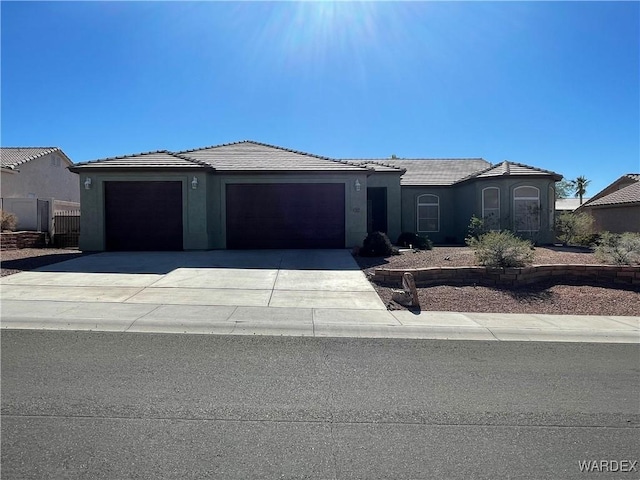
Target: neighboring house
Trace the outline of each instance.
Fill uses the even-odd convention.
[[[557,213],[574,212],[580,205],[580,198],[558,198],[555,202],[555,208]],[[587,202],[590,198],[583,198],[583,203]]]
[[[48,216],[50,221],[53,211],[57,209],[78,209],[80,200],[80,190],[77,176],[70,172],[68,167],[74,164],[63,151],[56,147],[0,147],[0,159],[1,163],[0,178],[0,195],[3,209],[15,214],[18,218],[18,228],[27,230],[38,229],[39,218]],[[46,207],[47,213],[41,215],[43,202],[47,203]],[[37,206],[39,198],[41,205]]]
[[[426,235],[438,243],[461,243],[466,235],[469,222],[473,215],[485,218],[494,229],[514,229],[543,243],[553,242],[554,184],[562,178],[556,173],[510,162],[493,165],[482,159],[350,160],[329,158],[250,141],[245,141],[179,152],[160,151],[110,158],[73,165],[68,169],[79,174],[82,207],[80,248],[86,250],[187,250],[233,248],[341,248],[358,246],[370,231],[386,231],[394,242],[403,230]]]
[[[586,212],[592,215],[594,219],[594,227],[596,231],[608,231],[616,233],[631,232],[640,232],[640,174],[628,174],[622,176],[590,199],[577,209],[575,213]]]

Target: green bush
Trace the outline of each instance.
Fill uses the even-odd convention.
[[[597,258],[606,263],[612,263],[618,265],[627,265],[640,264],[640,233],[635,233],[627,232],[620,234],[614,234],[610,232],[603,232],[600,237],[596,245],[595,252]]]
[[[518,238],[512,233],[508,231],[497,232],[494,231],[483,234],[479,238],[467,237],[467,245],[473,249],[476,258],[479,264],[489,267],[518,267],[530,264],[533,260],[534,255],[533,246],[530,241]]]
[[[396,245],[406,248],[415,248],[423,250],[431,250],[433,247],[433,243],[427,236],[423,236],[410,232],[403,232],[398,238]]]
[[[489,231],[485,224],[485,220],[474,215],[473,215],[468,226],[468,235],[467,239],[473,238],[477,240],[481,236]]]
[[[594,243],[598,238],[594,236],[593,229],[594,218],[591,215],[585,212],[578,214],[570,212],[565,212],[557,216],[555,224],[557,237],[564,245],[579,245],[588,246]]]
[[[14,231],[17,226],[17,218],[14,214],[0,210],[0,231]]]
[[[367,257],[384,257],[392,255],[398,255],[399,253],[398,248],[394,247],[386,234],[382,232],[373,232],[368,235],[363,242],[363,244],[359,252],[360,256]]]

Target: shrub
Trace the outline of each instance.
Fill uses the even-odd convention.
[[[574,245],[582,245],[587,246],[592,244],[596,239],[593,233],[593,224],[594,220],[592,216],[585,212],[578,214],[570,212],[565,212],[557,216],[556,221],[556,231],[558,239],[565,245],[571,244]]]
[[[14,231],[17,226],[17,218],[14,214],[0,210],[0,231]]]
[[[474,215],[473,215],[468,226],[468,235],[467,239],[472,238],[478,239],[482,235],[489,231],[485,224],[485,220]]]
[[[469,237],[466,242],[473,250],[476,258],[479,264],[489,267],[518,267],[530,264],[533,260],[534,252],[530,241],[518,238],[512,233],[508,231],[497,232],[494,231],[483,234],[479,238]]]
[[[427,236],[423,236],[410,232],[403,232],[398,238],[396,244],[402,247],[407,248],[411,247],[423,250],[431,250],[433,247],[433,243]]]
[[[366,257],[384,257],[399,254],[399,250],[391,244],[391,242],[386,234],[382,232],[373,232],[368,235],[363,242],[363,244],[359,252],[360,255]]]
[[[595,249],[595,253],[597,258],[606,263],[611,263],[619,265],[625,265],[640,264],[640,233],[635,233],[627,232],[620,234],[614,234],[610,232],[603,232],[600,236]]]

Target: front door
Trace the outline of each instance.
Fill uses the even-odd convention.
[[[384,187],[369,187],[367,190],[367,227],[368,233],[370,233],[378,231],[386,233],[387,231],[387,189]]]

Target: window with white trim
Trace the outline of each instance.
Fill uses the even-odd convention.
[[[439,232],[439,196],[428,194],[418,196],[417,201],[417,232]]]
[[[539,189],[532,186],[522,186],[514,189],[513,193],[514,207],[514,222],[515,230],[519,232],[537,232],[540,228],[540,202]]]
[[[482,190],[482,215],[485,228],[492,230],[500,230],[500,190],[496,187],[487,187]]]

